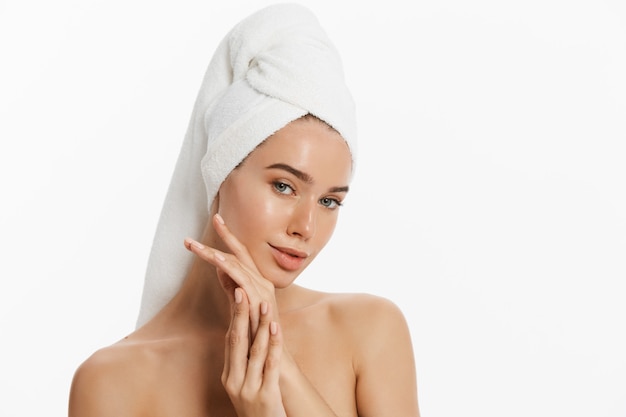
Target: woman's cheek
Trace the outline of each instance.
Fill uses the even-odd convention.
[[[285,200],[274,195],[258,194],[252,198],[248,197],[247,201],[240,201],[237,210],[237,223],[236,227],[237,231],[246,234],[252,233],[266,235],[262,231],[275,228],[280,226],[288,216],[288,205]]]
[[[267,198],[261,201],[260,200],[254,208],[253,206],[253,214],[257,219],[265,224],[275,224],[276,221],[280,219],[284,219],[288,212],[288,204],[283,199],[274,197],[275,198]]]

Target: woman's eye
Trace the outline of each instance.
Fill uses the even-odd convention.
[[[292,194],[294,190],[293,189],[292,187],[285,183],[283,182],[277,181],[273,183],[275,190],[282,194]]]
[[[341,202],[339,200],[332,198],[325,197],[325,198],[320,199],[320,204],[325,207],[327,208],[334,209],[340,206],[341,206]]]

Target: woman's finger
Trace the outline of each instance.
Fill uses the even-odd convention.
[[[271,320],[269,328],[270,332],[268,352],[264,367],[263,390],[273,391],[274,389],[278,389],[279,384],[280,366],[280,361],[283,350],[283,342],[281,330],[279,323]]]
[[[184,242],[186,248],[207,262],[216,267],[223,270],[237,285],[245,289],[254,290],[252,279],[252,273],[235,255],[222,252],[209,246],[206,246],[190,238],[186,238]],[[254,292],[247,291],[248,294],[253,294]]]
[[[222,383],[228,392],[238,392],[245,381],[245,377],[247,370],[249,343],[249,303],[245,293],[241,288],[237,288],[234,292],[233,314],[230,325],[225,337],[225,355],[224,366],[222,374]]]
[[[235,235],[231,233],[220,214],[216,213],[213,217],[213,226],[219,236],[236,257],[252,270],[258,273],[256,266],[249,253],[246,247],[237,239]]]
[[[234,301],[231,294],[235,294],[236,289],[242,290],[224,271],[218,268],[217,271],[218,278],[222,287],[228,296],[232,304]],[[251,302],[246,292],[246,297],[249,304],[254,307],[249,308],[250,335],[251,334],[253,338],[257,331],[259,324],[259,310],[257,307],[256,309],[257,303]],[[243,291],[245,292],[245,288]]]
[[[257,392],[260,388],[263,382],[263,372],[268,353],[270,330],[270,308],[268,302],[264,301],[260,303],[260,315],[259,326],[249,351],[249,358],[245,384],[244,389],[251,393]]]
[[[262,278],[261,274],[253,260],[248,250],[229,229],[220,215],[217,212],[213,217],[213,226],[220,237],[230,250],[238,262],[238,266],[242,268],[242,270],[246,271],[248,277],[255,278]],[[254,286],[266,284],[265,290],[269,289],[273,290],[273,286],[266,279],[258,280],[253,279],[250,281]],[[258,287],[257,289],[261,294],[261,291]],[[229,259],[225,257],[227,261]]]
[[[258,272],[251,270],[245,265],[235,255],[222,252],[214,248],[202,244],[192,239],[188,238],[184,240],[186,248],[191,251],[202,259],[215,266],[218,271],[218,277],[225,290],[229,295],[232,288],[236,286],[242,288],[246,293],[252,307],[253,327],[256,327],[258,318],[258,307],[261,301],[265,300],[275,306],[274,289],[272,283],[263,277]]]
[[[217,276],[221,287],[228,296],[229,299],[232,305],[234,301],[234,292],[236,288],[242,288],[224,272],[220,269],[216,267]]]
[[[277,322],[271,320],[271,305],[263,300],[259,307],[260,321],[259,329],[250,347],[247,351],[247,364],[243,373],[244,366],[233,359],[236,349],[227,347],[226,362],[222,378],[222,382],[238,415],[267,415],[285,417],[286,415],[282,401],[282,397],[279,384],[279,374],[281,354],[283,349],[282,342],[282,336]],[[237,303],[241,303],[241,296],[244,292],[239,287],[235,295]],[[235,313],[231,326],[234,330],[237,326],[238,319]]]

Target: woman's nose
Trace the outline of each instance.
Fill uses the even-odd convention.
[[[313,237],[315,233],[317,201],[306,200],[299,200],[295,207],[288,225],[287,233],[292,236],[297,236],[302,239],[307,240]]]

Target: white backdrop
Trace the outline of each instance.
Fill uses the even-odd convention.
[[[358,170],[333,242],[298,282],[319,290],[369,292],[390,298],[402,308],[411,327],[417,364],[421,410],[424,417],[479,416],[483,417],[626,416],[626,78],[626,9],[623,0],[423,1],[350,2],[311,0],[310,4],[343,56],[347,78],[358,105],[360,142]],[[147,257],[160,208],[202,76],[217,43],[233,24],[268,1],[33,0],[0,1],[0,350],[0,416],[66,416],[68,389],[74,369],[93,351],[124,336],[134,328]]]

